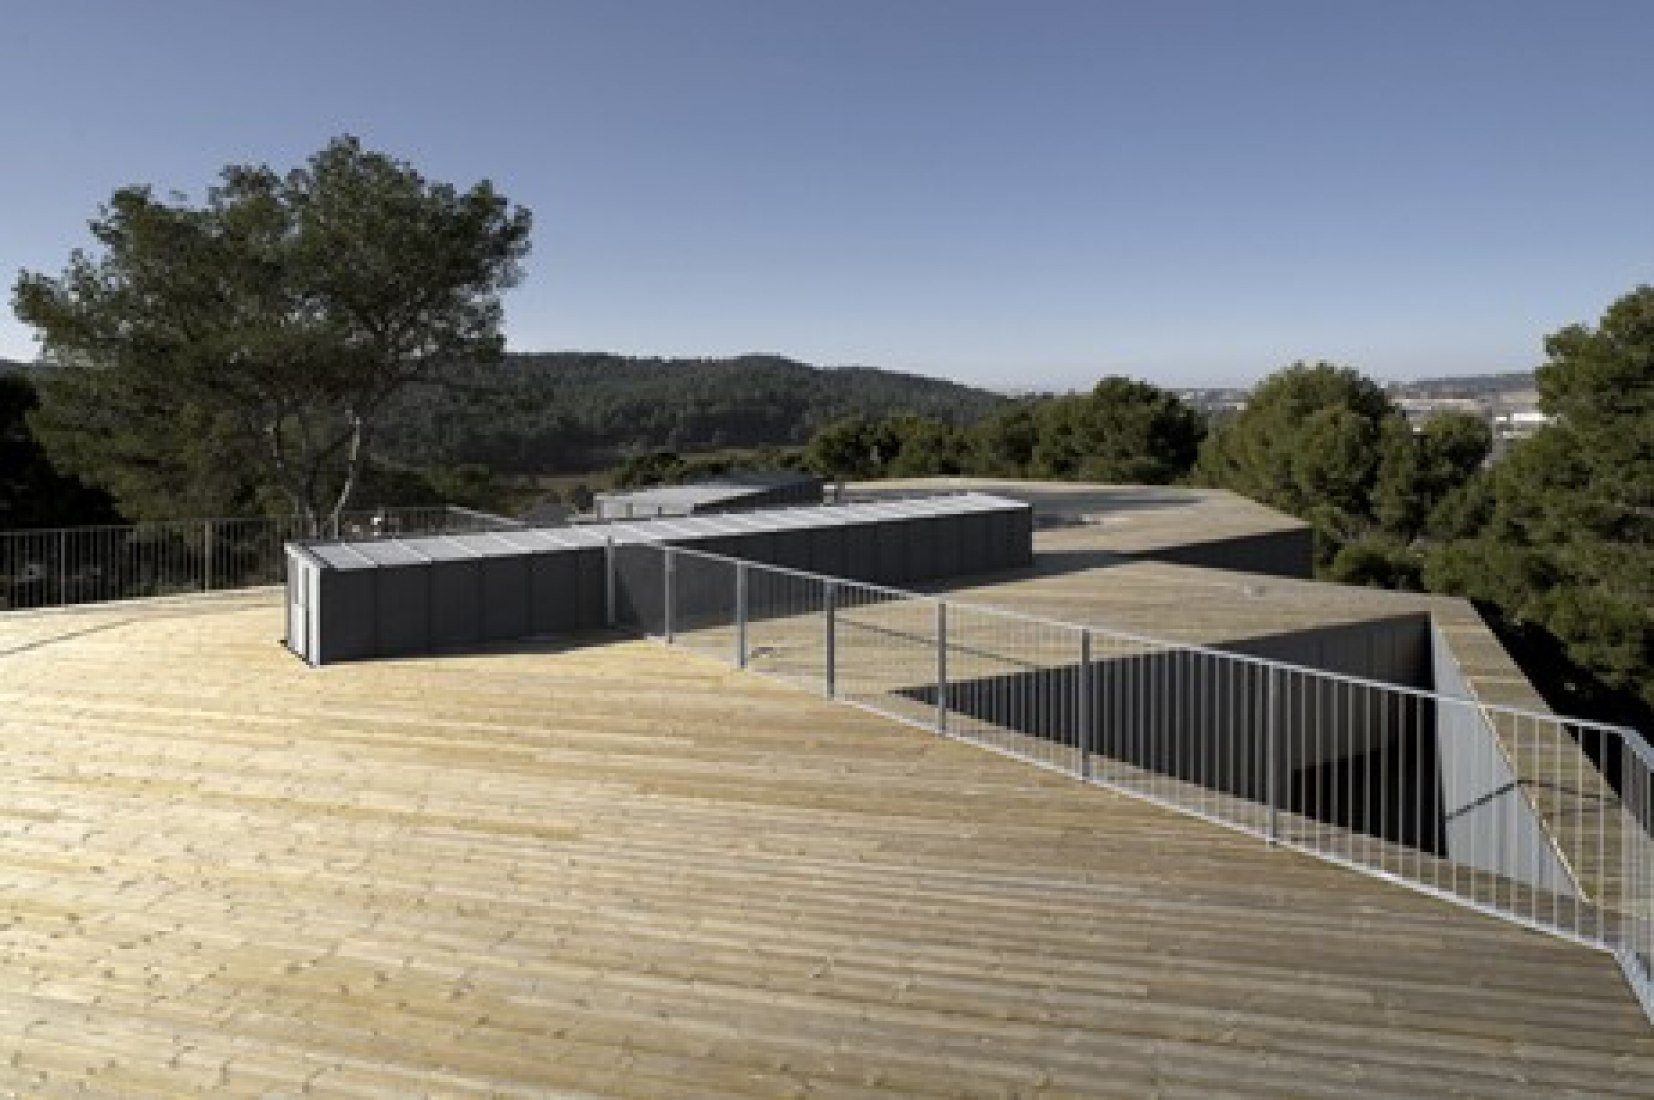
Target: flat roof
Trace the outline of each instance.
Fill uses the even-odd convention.
[[[852,483],[846,489],[858,498],[947,491],[980,493],[1028,502],[1034,507],[1036,520],[1057,530],[1067,528],[1093,548],[1125,554],[1146,554],[1167,548],[1282,532],[1308,530],[1304,522],[1227,490],[1169,486],[1137,486],[979,478],[916,478]]]
[[[780,488],[818,484],[822,480],[816,475],[794,471],[754,471],[729,474],[685,484],[652,486],[633,490],[608,491],[596,494],[596,499],[606,504],[636,504],[651,507],[690,507],[738,500],[754,494]]]
[[[263,1094],[274,1090],[729,1095],[793,1092],[1325,1095],[1644,1095],[1654,1074],[1654,1035],[1610,957],[1118,795],[649,642],[609,641],[306,669],[280,648],[281,592],[269,591],[0,616],[0,730],[7,742],[0,855],[1,1017],[7,1038],[0,1084],[24,1092]]]
[[[828,505],[814,504],[757,509],[736,513],[671,517],[584,524],[578,526],[350,540],[301,540],[291,543],[329,569],[345,571],[437,561],[542,553],[561,548],[604,546],[611,538],[618,544],[717,537],[728,534],[858,525],[927,517],[1024,510],[1025,502],[963,491],[897,500]]]

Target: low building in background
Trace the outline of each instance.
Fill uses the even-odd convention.
[[[595,518],[602,520],[618,520],[710,514],[800,504],[820,503],[823,495],[823,480],[811,474],[793,471],[750,471],[733,473],[709,480],[680,485],[658,486],[631,491],[598,493],[594,502]]]

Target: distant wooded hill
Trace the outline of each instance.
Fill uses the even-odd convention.
[[[1009,402],[1007,397],[953,382],[865,367],[820,368],[777,356],[751,355],[725,359],[644,359],[597,353],[512,353],[501,367],[477,374],[458,390],[413,392],[400,402],[379,432],[375,450],[425,464],[481,463],[504,472],[547,472],[601,468],[637,451],[656,449],[690,452],[732,447],[798,446],[825,424],[855,413],[877,418],[908,412],[959,425],[972,423]]]

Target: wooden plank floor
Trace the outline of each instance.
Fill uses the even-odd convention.
[[[650,643],[619,641],[309,670],[280,649],[277,596],[262,595],[0,617],[0,1089],[27,1095],[315,1094],[836,1095],[1645,1095],[1654,1073],[1654,1035],[1610,959],[1188,819]]]
[[[1384,591],[1126,559],[1089,568],[1051,565],[1065,554],[1090,549],[1106,540],[1088,527],[1037,532],[1035,569],[971,579],[947,590],[956,600],[1176,641],[1222,646],[1254,636],[1373,619],[1410,612],[1429,614],[1478,701],[1547,715],[1551,712],[1468,600]],[[1484,710],[1481,715],[1517,779],[1521,793],[1584,897],[1614,909],[1633,909],[1639,900],[1627,897],[1622,884],[1621,828],[1627,810],[1575,740],[1544,720]]]

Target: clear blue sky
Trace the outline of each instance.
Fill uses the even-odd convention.
[[[768,350],[823,364],[867,363],[998,386],[1069,387],[1118,371],[1173,385],[1248,381],[1294,358],[1331,357],[1383,378],[1524,368],[1538,361],[1541,335],[1569,321],[1594,319],[1612,298],[1654,277],[1654,2],[1168,0],[974,3],[967,0],[601,0],[558,2],[0,0],[0,262],[8,289],[19,267],[56,272],[115,187],[138,181],[197,194],[226,162],[292,166],[342,131],[461,185],[487,176],[537,217],[528,280],[507,299],[510,345],[697,356]],[[30,359],[35,345],[6,309],[0,324],[0,355]]]

